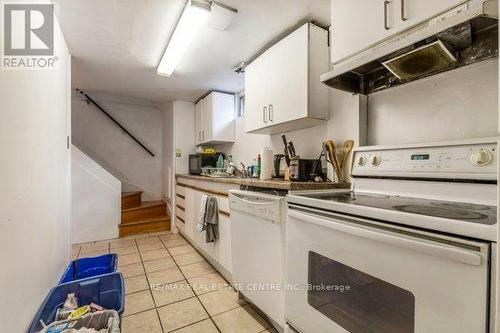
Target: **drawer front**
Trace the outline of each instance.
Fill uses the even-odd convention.
[[[175,211],[176,216],[180,217],[181,219],[185,221],[186,220],[186,216],[185,209],[184,210],[182,206],[176,206]]]
[[[176,194],[178,194],[184,196],[185,196],[185,187],[178,184],[176,186]]]
[[[229,201],[228,197],[218,196],[218,199],[219,209],[225,211],[225,212],[229,212]]]
[[[180,195],[176,195],[176,200],[175,198],[176,205],[177,205],[181,206],[185,208],[186,206],[186,201],[184,196]]]

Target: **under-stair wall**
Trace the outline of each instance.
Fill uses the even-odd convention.
[[[78,148],[122,181],[124,192],[138,190],[143,191],[143,200],[158,200],[162,199],[161,171],[162,167],[162,120],[161,113],[152,102],[128,97],[84,91],[135,137],[154,153],[153,157],[124,132],[103,113],[94,106],[86,102],[80,94],[73,92],[72,101],[72,140]]]
[[[72,244],[79,243],[116,238],[119,234],[118,227],[121,221],[121,182],[97,163],[74,146],[72,148],[72,175],[71,179],[72,195],[72,217],[71,238]]]

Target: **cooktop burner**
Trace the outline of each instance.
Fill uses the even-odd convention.
[[[450,208],[431,206],[409,205],[397,205],[393,208],[405,212],[444,218],[460,220],[483,220],[488,218],[488,216],[474,211],[466,210],[455,208]]]
[[[474,204],[471,203],[440,201],[418,198],[385,195],[381,194],[369,193],[347,192],[349,193],[335,193],[307,194],[301,195],[309,198],[330,201],[357,206],[376,208],[441,218],[464,221],[482,224],[491,225],[496,224],[497,216],[497,208],[493,206]]]

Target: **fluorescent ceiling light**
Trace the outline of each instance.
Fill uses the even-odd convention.
[[[188,0],[169,42],[160,62],[157,69],[157,74],[169,77],[173,72],[184,55],[203,24],[204,24],[210,13],[210,5],[207,3],[202,3],[192,0]]]

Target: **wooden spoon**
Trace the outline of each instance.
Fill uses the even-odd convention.
[[[347,140],[344,142],[343,149],[343,155],[340,167],[341,167],[342,171],[344,171],[345,165],[347,161],[348,157],[352,150],[354,145],[354,141],[352,140]]]
[[[341,181],[343,180],[338,159],[334,142],[332,140],[328,140],[325,144],[327,148],[327,150],[329,154],[330,160],[332,163],[339,182],[343,182]]]

